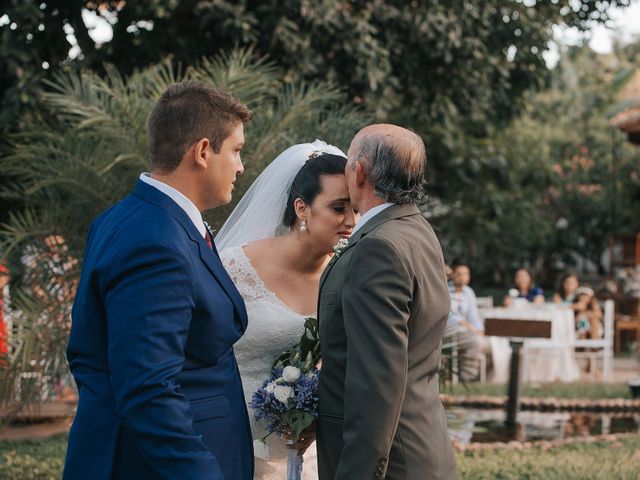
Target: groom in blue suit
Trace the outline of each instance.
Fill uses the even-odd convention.
[[[90,226],[81,278],[73,309],[68,359],[79,393],[76,417],[71,428],[64,473],[64,479],[181,479],[250,480],[253,476],[253,457],[251,433],[233,346],[247,327],[245,304],[222,265],[200,211],[229,203],[236,176],[244,171],[239,153],[244,143],[243,125],[253,117],[250,110],[231,96],[204,83],[188,81],[171,86],[160,98],[148,122],[152,174],[142,173],[132,194],[99,216]]]

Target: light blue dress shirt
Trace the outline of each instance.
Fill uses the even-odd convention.
[[[476,296],[473,290],[468,286],[464,286],[461,291],[457,292],[454,284],[449,284],[449,288],[451,299],[451,307],[448,321],[448,325],[454,325],[460,322],[460,320],[465,320],[477,330],[484,331],[485,327],[478,310]]]

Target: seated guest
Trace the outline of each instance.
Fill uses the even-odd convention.
[[[451,297],[451,311],[455,313],[455,317],[458,322],[471,330],[479,332],[484,332],[484,324],[481,319],[478,310],[475,292],[469,285],[470,281],[470,268],[463,262],[457,261],[453,263],[449,284],[449,289]]]
[[[462,361],[460,376],[462,381],[471,381],[477,379],[479,372],[479,364],[476,359],[480,353],[489,353],[490,345],[484,334],[484,324],[480,316],[477,305],[476,296],[472,288],[468,287],[470,280],[470,269],[464,262],[456,261],[453,265],[449,287],[451,299],[451,308],[448,323],[450,325],[457,325],[461,328],[458,334],[459,350]],[[465,362],[465,358],[472,359]]]
[[[553,295],[553,302],[558,304],[571,305],[575,298],[575,294],[580,285],[578,279],[576,275],[572,273],[566,273],[562,277],[558,291]]]
[[[532,277],[527,269],[522,268],[516,271],[514,279],[514,286],[504,298],[504,305],[508,306],[512,303],[511,292],[518,293],[513,297],[518,298],[525,298],[530,302],[536,304],[544,303],[544,293],[542,289],[534,284]]]
[[[602,338],[603,332],[602,320],[603,314],[592,289],[588,287],[579,287],[575,293],[575,298],[572,305],[575,314],[576,330],[576,338],[586,338],[595,339]]]

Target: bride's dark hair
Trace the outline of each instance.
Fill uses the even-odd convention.
[[[307,204],[312,204],[315,199],[321,191],[321,184],[320,180],[323,175],[335,175],[344,174],[347,159],[343,156],[324,153],[310,158],[300,170],[294,179],[288,197],[283,219],[284,226],[291,228],[295,223],[297,219],[294,204],[295,200],[299,198]]]

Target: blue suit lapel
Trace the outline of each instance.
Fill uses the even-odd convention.
[[[231,300],[234,305],[238,320],[242,327],[243,332],[247,329],[248,318],[244,302],[240,294],[222,264],[216,250],[212,250],[203,238],[199,238],[197,242],[199,251],[200,257],[208,269],[215,277],[220,285]]]
[[[243,333],[246,329],[248,320],[245,304],[240,294],[225,269],[216,251],[211,249],[184,210],[168,196],[138,179],[134,191],[135,195],[162,208],[179,222],[190,239],[197,245],[201,259],[223,290],[233,303],[237,321],[241,324]]]

